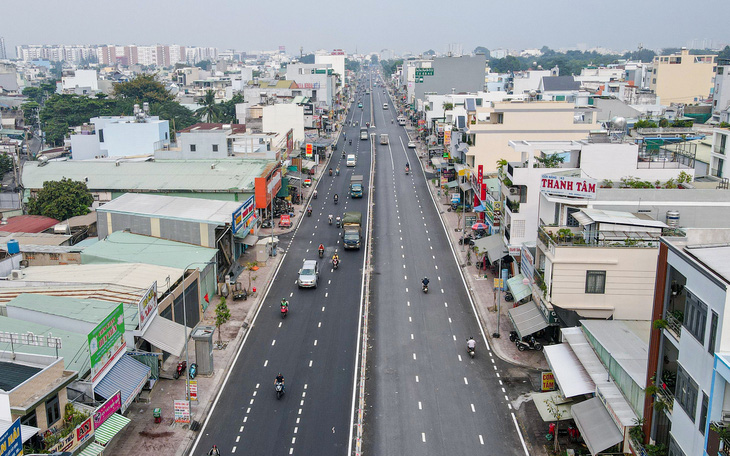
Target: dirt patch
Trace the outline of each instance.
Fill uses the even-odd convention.
[[[146,431],[140,431],[139,434],[141,436],[150,438],[155,439],[164,437],[168,437],[174,435],[174,432],[170,431],[166,431],[158,433],[154,433]]]

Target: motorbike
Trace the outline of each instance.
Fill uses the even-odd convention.
[[[513,302],[514,300],[514,298],[511,292],[510,291],[506,291],[505,294],[505,302]]]
[[[473,245],[474,241],[474,239],[472,235],[467,235],[461,237],[458,242],[459,245],[464,245],[462,244],[466,243],[466,245]]]
[[[407,167],[405,169],[405,174],[408,175],[409,175],[410,169],[411,168]]]
[[[531,336],[520,339],[515,331],[510,331],[510,341],[514,342],[517,347],[519,351],[524,351],[528,349],[539,351],[543,351],[543,346],[540,342],[536,341],[535,337],[531,335]]]
[[[470,348],[467,344],[467,351],[471,358],[473,359],[475,356],[475,348]],[[471,339],[467,339],[467,343],[469,340]]]
[[[324,253],[324,249],[319,249],[319,257],[322,258],[323,258]]]
[[[332,260],[333,268],[334,270],[338,269],[339,261],[339,260],[335,258],[335,259]]]
[[[196,376],[197,374],[197,367],[198,369],[197,363],[191,363],[191,365],[189,371],[189,376],[192,381]]]
[[[349,141],[349,145],[352,145],[352,139],[347,140]]]
[[[267,220],[262,221],[261,228],[270,228],[272,227],[272,223],[270,219],[265,219]]]
[[[173,377],[174,379],[178,379],[182,374],[183,376],[187,368],[187,364],[185,360],[181,360],[183,361],[178,362],[177,367],[174,373],[173,372]]]
[[[313,199],[317,199],[318,195],[317,191],[315,190],[313,193]]]
[[[328,220],[329,225],[332,225],[332,217],[330,216]]]
[[[333,170],[331,169],[329,169],[329,176],[332,176],[333,174]]]
[[[422,289],[424,293],[428,293],[428,285],[426,284],[422,284]]]
[[[338,203],[338,198],[334,198],[334,204],[337,205]]]
[[[340,173],[340,169],[338,167],[335,172],[335,173],[338,177]]]
[[[280,309],[280,311],[282,319],[286,317],[288,313],[288,306],[281,306]]]
[[[341,227],[341,220],[339,216],[338,216],[336,220],[336,227],[339,228]]]
[[[283,382],[276,382],[275,385],[276,396],[278,400],[279,399],[285,394]]]
[[[308,208],[307,211],[307,216],[310,216],[311,218],[312,213],[312,209],[310,208]]]

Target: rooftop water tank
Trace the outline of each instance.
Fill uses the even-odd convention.
[[[667,225],[673,228],[675,228],[679,226],[680,216],[680,212],[675,210],[671,210],[666,212],[666,221]]]
[[[7,242],[7,247],[8,253],[12,255],[20,253],[19,252],[19,242],[16,240],[12,239]]]

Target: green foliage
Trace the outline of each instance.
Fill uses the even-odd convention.
[[[43,187],[36,195],[30,198],[28,206],[28,213],[34,215],[41,215],[63,221],[69,218],[90,213],[89,208],[93,203],[94,199],[84,182],[73,181],[64,177],[61,181],[48,181],[44,182]]]
[[[40,120],[46,135],[47,142],[53,145],[61,145],[65,136],[68,132],[69,126],[77,126],[89,121],[91,117],[103,115],[120,115],[119,108],[117,100],[96,99],[78,95],[56,94],[46,101],[39,115]]]
[[[693,126],[694,121],[689,119],[676,119],[671,123],[671,127],[676,128],[689,128]]]
[[[647,49],[641,49],[641,50],[630,52],[625,53],[622,58],[636,61],[640,61],[646,63],[652,62],[656,54],[654,51]]]
[[[315,62],[315,58],[314,54],[308,54],[300,57],[299,60],[300,63],[308,64],[312,64]]]
[[[170,139],[173,140],[175,136],[175,131],[183,129],[193,125],[199,121],[192,110],[175,101],[169,101],[161,103],[154,103],[150,105],[150,114],[153,115],[158,116],[162,119],[170,121]]]
[[[160,103],[173,100],[173,96],[169,93],[163,84],[156,80],[156,75],[152,74],[140,74],[135,78],[127,82],[115,84],[113,90],[113,94],[116,98],[132,100],[136,103],[140,104],[144,102],[154,103],[152,102]]]
[[[680,183],[688,183],[692,182],[692,176],[688,173],[684,171],[681,171],[678,176],[677,178],[677,182]]]
[[[662,128],[670,127],[669,126],[669,120],[665,118],[663,118],[659,120],[658,126]]]
[[[41,88],[37,87],[27,87],[23,89],[22,94],[27,97],[31,100],[39,104],[42,103],[45,96],[45,92]]]
[[[13,168],[13,157],[7,154],[3,153],[4,154],[0,154],[0,180],[6,174],[4,173],[10,172]]]
[[[720,128],[730,128],[730,123],[726,122],[721,122],[719,125]]]
[[[655,320],[652,325],[654,329],[662,329],[667,327],[667,321],[663,319],[657,319],[659,320]]]
[[[210,123],[218,122],[218,112],[219,110],[216,103],[215,94],[214,90],[207,90],[202,98],[197,101],[202,107],[195,111],[195,115],[200,119]]]
[[[379,63],[379,58],[378,56],[373,54],[372,56],[371,54],[371,64],[375,64],[374,65]]]
[[[356,61],[345,58],[345,64],[346,70],[349,70],[355,72],[359,72],[361,67],[360,63]]]
[[[544,157],[536,157],[536,159],[543,167],[548,168],[558,168],[560,164],[564,162],[565,157],[561,155],[555,154],[551,154]]]
[[[442,105],[443,109],[446,111],[453,110],[454,105],[453,104],[453,103],[448,102],[444,102]]]
[[[227,305],[226,298],[221,296],[219,303],[215,309],[215,324],[218,330],[218,339],[219,345],[221,342],[221,336],[220,327],[228,321],[229,321],[231,317],[230,310]]]
[[[634,128],[638,129],[645,128],[657,128],[657,123],[653,121],[643,119],[638,121],[634,123]]]
[[[436,54],[436,52],[432,49],[430,49],[424,52],[423,53],[424,56],[435,56]]]
[[[485,47],[481,46],[477,46],[473,51],[474,54],[484,54],[488,60],[490,57],[490,51]]]
[[[21,105],[24,117],[24,122],[26,126],[31,126],[36,124],[38,119],[37,114],[40,107],[40,104],[34,101],[29,101]]]
[[[612,188],[613,186],[613,181],[608,179],[604,179],[602,182],[601,187],[608,188]]]
[[[507,56],[502,59],[491,59],[489,63],[490,67],[493,72],[502,73],[508,73],[524,69],[520,60],[513,56]]]
[[[630,176],[629,177],[625,177],[621,179],[622,187],[627,188],[654,188],[654,186],[651,182],[647,181],[642,181],[634,177]]]
[[[644,446],[647,456],[667,456],[668,452],[668,448],[662,444],[649,444]]]
[[[236,116],[236,104],[244,103],[244,98],[242,94],[234,94],[230,100],[217,104],[218,111],[219,121],[225,123],[234,123],[237,121]]]
[[[397,71],[397,67],[403,64],[403,59],[398,59],[396,60],[381,60],[380,63],[383,69],[383,72],[386,77],[389,77]]]
[[[212,62],[209,60],[203,60],[194,64],[194,66],[195,66],[202,69],[206,71],[210,71],[212,67]]]

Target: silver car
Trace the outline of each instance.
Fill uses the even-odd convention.
[[[300,287],[316,288],[318,283],[319,270],[317,261],[313,260],[304,260],[302,268],[299,270],[299,274],[297,282],[298,286]]]

